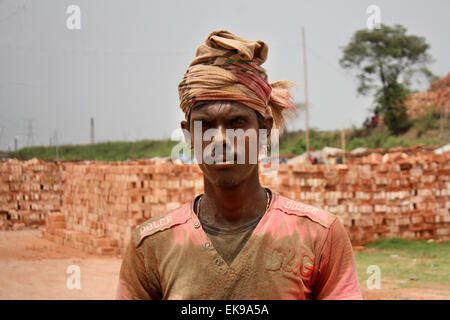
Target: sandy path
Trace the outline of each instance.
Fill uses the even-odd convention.
[[[120,257],[99,257],[87,254],[75,249],[63,247],[41,238],[39,230],[22,230],[20,231],[0,231],[0,299],[113,299],[115,292],[121,261]],[[79,265],[81,289],[69,290],[66,283],[71,274],[65,273],[70,265]]]

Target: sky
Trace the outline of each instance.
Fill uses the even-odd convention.
[[[269,54],[265,65],[270,81],[286,79],[300,84],[291,92],[297,102],[304,101],[304,77],[301,29],[305,27],[309,98],[310,104],[309,125],[320,130],[331,130],[361,125],[370,112],[372,97],[357,97],[355,74],[339,66],[342,50],[356,30],[365,28],[370,15],[366,11],[369,5],[377,5],[380,9],[381,22],[388,25],[403,24],[409,33],[425,37],[431,48],[429,52],[435,60],[429,67],[437,76],[443,76],[450,72],[450,18],[450,1],[369,1],[359,0],[337,1],[296,1],[278,0],[239,1],[171,0],[162,1],[134,0],[0,0],[0,150],[13,149],[16,136],[19,149],[28,145],[71,144],[86,144],[90,142],[90,118],[94,118],[95,142],[169,138],[184,118],[180,108],[177,87],[197,48],[212,30],[226,29],[246,39],[263,40],[269,47]],[[65,12],[71,4],[80,7],[80,29],[69,29],[66,24],[72,13]],[[305,129],[305,117],[301,113],[297,119],[289,123],[288,129]],[[427,90],[428,83],[416,84],[416,89]]]

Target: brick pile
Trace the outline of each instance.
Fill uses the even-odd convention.
[[[76,248],[89,253],[101,255],[115,255],[117,252],[117,242],[107,237],[97,236],[67,228],[66,217],[60,212],[51,212],[47,214],[46,221],[46,229],[43,230],[43,236],[48,239],[58,244],[71,247]]]
[[[357,161],[350,165],[338,165],[332,166],[299,164],[280,166],[277,177],[262,176],[262,183],[270,186],[275,190],[288,197],[317,206],[337,215],[346,228],[354,245],[364,244],[380,238],[400,237],[407,239],[437,239],[450,240],[450,153],[442,155],[424,154],[408,155],[402,152],[394,152],[383,155],[374,153]]]
[[[24,194],[34,199],[30,208],[40,208],[34,212],[44,212],[46,221],[44,236],[53,241],[97,254],[111,254],[122,253],[135,226],[149,218],[160,215],[178,207],[203,191],[203,180],[201,172],[196,165],[184,165],[165,162],[134,161],[128,162],[67,162],[55,164],[38,161],[22,162],[12,160],[2,165],[0,187],[0,209],[12,216],[18,212],[29,211],[30,200],[23,200]],[[396,149],[389,153],[371,153],[363,157],[350,159],[352,163],[335,165],[281,164],[274,175],[261,175],[261,183],[290,198],[320,207],[337,215],[344,224],[354,245],[360,245],[379,238],[398,237],[410,239],[435,239],[450,240],[450,153],[436,155],[431,152],[416,152],[412,149]],[[34,190],[27,193],[23,190]]]
[[[450,109],[450,73],[444,77],[437,80],[433,82],[428,90],[424,92],[415,93],[411,94],[409,98],[405,101],[405,105],[407,108],[407,112],[410,119],[414,119],[419,117],[423,117],[426,113],[431,111],[440,112],[441,108],[442,107],[445,114],[449,115]]]
[[[431,146],[415,145],[408,147],[399,147],[401,146],[390,148],[380,148],[368,149],[362,152],[355,154],[351,152],[346,151],[346,164],[358,164],[362,163],[363,159],[361,158],[368,156],[374,156],[381,157],[386,154],[390,154],[395,152],[399,152],[403,153],[407,156],[412,156],[414,157],[419,154],[434,154],[434,151],[440,146]]]
[[[158,163],[143,161],[119,162],[105,163],[97,162],[75,163],[65,163],[63,173],[64,186],[63,205],[61,209],[65,216],[66,230],[70,231],[72,237],[85,237],[84,244],[85,250],[89,252],[102,251],[106,254],[114,252],[123,252],[125,246],[128,241],[135,226],[153,216],[157,216],[180,206],[185,202],[189,201],[193,195],[202,192],[202,182],[199,169],[195,166],[178,165],[169,163]]]
[[[61,182],[60,168],[57,164],[34,159],[29,161],[22,162],[15,159],[11,159],[0,164],[0,229],[14,229],[18,226],[23,226],[40,225],[45,224],[46,214],[53,210],[58,210],[61,206],[62,187]]]

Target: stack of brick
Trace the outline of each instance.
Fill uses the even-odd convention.
[[[2,164],[0,178],[0,224],[13,218],[22,221],[29,221],[32,213],[47,216],[47,227],[43,235],[53,241],[92,253],[103,254],[123,253],[135,226],[149,218],[160,215],[178,207],[203,191],[203,180],[201,172],[196,165],[186,165],[163,162],[136,161],[128,162],[67,162],[55,164],[35,160],[23,162],[12,160]],[[400,237],[410,239],[435,239],[450,240],[450,152],[439,156],[433,153],[396,148],[389,153],[372,153],[363,157],[351,159],[351,163],[335,165],[281,164],[273,175],[261,175],[261,183],[289,198],[317,206],[337,215],[348,231],[354,245],[360,245],[379,238]],[[38,216],[41,222],[44,216]]]
[[[101,255],[115,255],[117,252],[117,242],[106,237],[96,236],[77,231],[67,229],[64,213],[59,212],[51,212],[47,214],[46,227],[42,233],[44,237],[58,244],[71,247],[76,248],[89,253]]]
[[[428,154],[434,154],[434,152],[439,146],[429,146],[413,145],[415,146],[405,147],[381,148],[371,149],[367,149],[366,151],[355,154],[353,154],[350,152],[346,152],[346,164],[376,163],[380,163],[383,155],[398,152],[406,154],[408,156],[414,156]]]
[[[61,171],[58,164],[42,161],[35,159],[22,162],[15,159],[11,159],[0,164],[0,229],[7,229],[12,228],[14,224],[20,224],[25,226],[45,224],[45,219],[47,212],[60,208],[62,191],[61,180]]]
[[[262,182],[287,197],[320,207],[337,215],[347,229],[354,245],[367,243],[379,238],[399,237],[409,239],[426,239],[435,238],[450,240],[450,154],[438,155],[431,154],[410,156],[400,152],[394,152],[383,156],[375,154],[360,159],[360,164],[330,166],[318,165],[313,166],[304,164],[281,165],[276,176],[262,176]]]
[[[169,163],[151,163],[147,161],[136,161],[134,162],[121,162],[103,163],[99,162],[69,163],[64,163],[64,190],[62,211],[65,213],[67,230],[81,232],[88,235],[110,239],[113,246],[117,247],[117,252],[123,252],[125,246],[128,241],[135,226],[151,217],[160,215],[178,207],[190,200],[193,195],[203,191],[201,176],[199,169],[195,166],[178,165]]]
[[[345,225],[352,241],[355,245],[362,244],[384,237],[401,237],[411,239],[450,239],[449,206],[450,175],[449,170],[450,159],[448,154],[439,156],[430,153],[411,155],[399,151],[383,155],[371,154],[350,165],[338,165],[332,166],[300,164],[288,165],[280,165],[276,175],[261,176],[262,183],[288,197],[323,208],[337,215]],[[148,218],[162,214],[181,205],[202,191],[202,176],[197,166],[166,163],[151,163],[141,161],[122,163],[103,163],[67,164],[64,171],[65,177],[64,210],[69,223],[67,229],[99,236],[103,235],[118,242],[118,252],[122,252],[129,238],[131,230],[138,224]]]
[[[428,90],[424,92],[420,92],[411,94],[409,98],[405,101],[405,105],[407,108],[408,117],[411,119],[414,119],[425,116],[427,112],[433,111],[438,113],[442,110],[444,114],[448,115],[450,111],[450,73],[444,77],[434,81]]]

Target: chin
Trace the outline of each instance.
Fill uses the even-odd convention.
[[[215,186],[226,189],[233,188],[235,188],[238,184],[239,186],[240,181],[237,180],[230,177],[221,177],[214,179],[212,182]]]
[[[240,184],[250,176],[253,168],[237,166],[232,166],[234,167],[230,167],[226,170],[221,169],[217,170],[213,169],[212,167],[208,168],[203,168],[207,170],[202,170],[205,177],[212,185],[222,188],[226,189],[230,188],[234,188]]]

